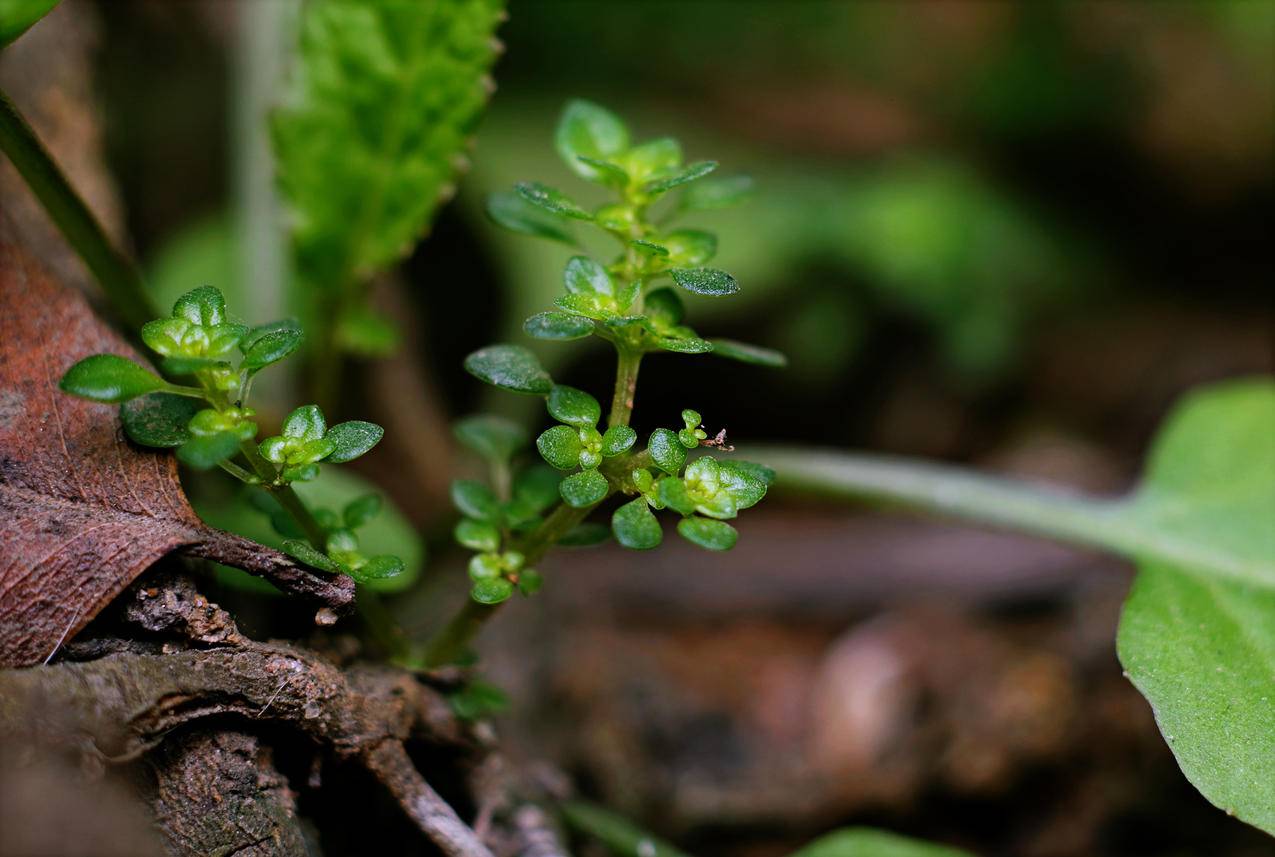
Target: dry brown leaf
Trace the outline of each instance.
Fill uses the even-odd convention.
[[[112,353],[140,361],[135,351],[94,316],[81,294],[55,283],[39,265],[15,245],[0,238],[0,667],[27,666],[45,661],[154,561],[176,549],[231,564],[268,578],[284,589],[340,607],[351,604],[354,584],[348,577],[324,575],[304,569],[282,554],[232,534],[213,529],[198,519],[181,490],[173,455],[132,446],[124,439],[116,408],[73,398],[58,390],[57,382],[71,364],[94,353]]]

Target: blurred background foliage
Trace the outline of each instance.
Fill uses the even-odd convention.
[[[774,440],[932,456],[1108,492],[1128,486],[1155,425],[1181,391],[1208,380],[1271,370],[1271,216],[1275,193],[1275,4],[1261,0],[1142,2],[843,2],[515,0],[499,35],[506,48],[456,196],[404,264],[372,285],[377,312],[397,325],[404,350],[397,358],[352,360],[332,420],[361,414],[387,425],[385,447],[355,468],[394,496],[377,549],[423,558],[414,528],[434,547],[430,566],[397,606],[415,632],[429,630],[436,588],[463,585],[463,573],[447,546],[446,481],[472,466],[455,453],[446,422],[484,406],[541,424],[538,402],[487,394],[459,369],[465,353],[500,338],[531,346],[563,384],[609,390],[613,363],[597,342],[530,343],[519,327],[558,293],[569,248],[505,233],[484,217],[484,197],[527,178],[545,181],[587,204],[595,202],[553,152],[552,129],[568,97],[587,97],[624,115],[638,136],[677,135],[690,161],[708,157],[757,181],[749,204],[695,219],[720,234],[720,263],[743,287],[730,302],[689,298],[700,332],[782,348],[792,361],[785,372],[704,358],[653,356],[644,363],[634,425],[642,434],[692,405],[735,441]],[[516,656],[491,666],[516,703],[507,734],[572,770],[584,791],[651,820],[709,854],[741,853],[721,844],[797,838],[838,821],[898,824],[995,854],[1259,854],[1268,843],[1244,838],[1185,786],[1135,694],[1121,682],[1108,643],[1123,580],[1090,559],[815,511],[779,496],[742,539],[735,566],[672,550],[636,570],[623,553],[562,556],[540,602],[508,625]],[[65,0],[101,19],[92,78],[132,244],[164,302],[204,281],[220,286],[231,305],[308,312],[311,299],[281,264],[286,233],[268,182],[267,115],[284,97],[298,0]],[[924,673],[914,709],[865,708],[868,724],[922,720],[907,744],[928,757],[845,758],[817,744],[842,727],[819,722],[819,696],[892,682],[882,651]],[[975,616],[907,612],[926,599],[977,605]],[[821,781],[794,746],[834,765]],[[216,516],[226,497],[202,489],[204,514]],[[215,521],[265,537],[259,521]],[[969,656],[989,665],[961,687]],[[832,686],[844,657],[855,688]],[[314,487],[344,498],[356,484]],[[528,669],[532,648],[548,661]]]

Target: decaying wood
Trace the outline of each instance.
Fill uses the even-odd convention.
[[[44,662],[156,559],[180,547],[195,555],[219,559],[272,580],[282,588],[341,610],[353,603],[353,583],[348,577],[323,575],[304,569],[283,554],[206,526],[195,514],[181,490],[172,454],[135,448],[123,438],[115,408],[69,397],[56,384],[69,366],[92,353],[110,353],[141,360],[124,341],[94,317],[82,295],[53,281],[30,256],[0,236],[0,666],[21,666]]]

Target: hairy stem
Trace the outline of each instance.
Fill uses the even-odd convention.
[[[485,624],[497,611],[500,605],[487,605],[468,599],[464,605],[442,629],[427,642],[420,656],[421,663],[426,668],[434,668],[454,662],[464,654]],[[575,508],[561,503],[548,517],[517,546],[524,556],[526,565],[531,566],[540,560],[550,548],[582,521],[596,506]]]
[[[114,247],[102,227],[7,95],[0,90],[0,146],[68,242],[93,274],[123,321],[136,329],[161,314],[154,305],[135,265]]]
[[[628,425],[634,405],[636,386],[642,353],[617,344],[618,361],[614,391],[610,413],[608,419],[608,427]]]

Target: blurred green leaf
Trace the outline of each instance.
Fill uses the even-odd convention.
[[[0,49],[16,39],[54,8],[60,0],[0,0]]]
[[[354,278],[384,268],[406,255],[426,230],[439,204],[452,195],[457,172],[465,165],[464,149],[492,89],[487,75],[499,49],[493,34],[504,13],[499,0],[454,0],[432,4],[426,11],[414,0],[313,0],[303,5],[299,54],[285,107],[275,115],[272,129],[280,185],[294,215],[294,239],[299,272],[306,284],[331,289],[344,287]]]
[[[453,428],[454,435],[461,443],[488,460],[506,462],[517,452],[527,445],[530,436],[523,427],[504,418],[492,415],[481,414],[466,417],[456,422]]]
[[[565,341],[579,339],[590,335],[595,327],[589,319],[558,311],[545,311],[529,318],[524,323],[523,328],[526,333],[534,338],[546,340]]]
[[[604,525],[591,522],[587,522],[578,525],[570,531],[563,538],[558,541],[558,546],[581,547],[593,546],[606,541],[611,535],[611,530]]]
[[[683,170],[669,177],[650,182],[644,188],[647,193],[654,195],[662,194],[677,187],[694,181],[707,175],[715,170],[718,165],[716,161],[702,161],[690,165]]]
[[[619,154],[629,147],[629,133],[623,122],[614,114],[594,103],[583,100],[573,100],[567,104],[557,126],[555,134],[555,144],[558,152],[568,167],[583,178],[591,180],[600,180],[606,174],[582,160],[581,156],[596,160],[606,160]]]
[[[401,336],[396,324],[368,307],[356,305],[345,309],[338,317],[334,335],[337,345],[352,354],[370,358],[386,357],[394,353],[400,345]]]
[[[849,828],[828,834],[795,852],[791,857],[971,857],[968,852],[957,849],[900,836],[889,832],[867,828]]]
[[[528,201],[518,192],[496,192],[488,195],[485,209],[488,216],[495,223],[513,232],[539,237],[573,246],[577,244],[576,240],[555,216],[547,216],[543,208]]]
[[[747,363],[775,368],[782,368],[787,366],[787,360],[783,353],[776,350],[727,339],[715,339],[711,341],[713,353],[719,356]]]
[[[178,447],[191,438],[188,426],[201,404],[194,398],[166,393],[153,393],[124,403],[120,406],[120,418],[129,439],[138,444],[151,447],[166,448]]]
[[[475,480],[459,479],[451,483],[451,497],[455,506],[462,514],[479,521],[493,522],[499,520],[499,504],[492,490],[486,485]]]
[[[560,191],[539,182],[521,182],[515,186],[516,193],[527,202],[551,214],[578,220],[593,220],[593,215],[581,207]]]
[[[476,377],[494,386],[514,392],[537,395],[547,395],[553,387],[553,381],[533,354],[522,346],[503,344],[497,344],[479,350],[469,355],[464,362],[465,369]]]
[[[193,435],[177,448],[177,457],[184,463],[193,468],[201,470],[209,469],[234,456],[239,450],[240,439],[233,433],[228,431],[205,435]]]

